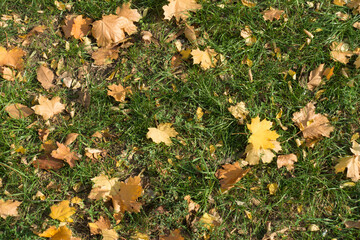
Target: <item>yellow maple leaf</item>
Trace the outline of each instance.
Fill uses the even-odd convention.
[[[193,60],[194,64],[200,64],[201,68],[205,70],[215,66],[217,62],[216,55],[217,57],[217,54],[214,49],[210,49],[209,47],[203,51],[196,49],[191,51],[191,55],[193,56]]]
[[[269,130],[272,126],[272,122],[265,120],[260,121],[260,120],[259,116],[256,117],[251,120],[251,124],[247,124],[248,129],[250,130],[252,134],[249,139],[248,141],[253,145],[253,148],[257,150],[261,148],[264,149],[272,149],[275,147],[273,141],[275,141],[279,136],[275,131]]]
[[[62,112],[65,108],[65,105],[60,102],[60,97],[55,97],[51,100],[50,100],[43,96],[40,96],[38,102],[39,100],[39,105],[36,105],[31,108],[36,112],[34,113],[42,116],[44,120],[47,120],[57,114]]]
[[[56,205],[51,206],[51,210],[50,217],[54,219],[56,219],[62,222],[73,222],[73,219],[69,218],[76,212],[76,209],[74,207],[70,207],[69,205],[69,201],[67,200],[65,200]]]
[[[196,11],[197,9],[201,9],[202,6],[199,4],[197,4],[195,0],[169,0],[169,4],[165,6],[163,6],[164,14],[164,19],[170,20],[173,16],[176,18],[176,21],[179,21],[181,17],[181,19],[186,20],[188,17],[188,11]]]
[[[176,137],[178,133],[176,131],[173,127],[172,129],[172,124],[170,123],[160,123],[157,128],[148,128],[149,131],[148,132],[146,136],[147,138],[151,138],[155,143],[159,143],[163,142],[167,145],[170,146],[172,143],[170,137]]]

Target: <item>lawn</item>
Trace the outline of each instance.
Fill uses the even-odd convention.
[[[4,239],[80,239],[360,239],[360,162],[358,141],[360,129],[360,88],[359,84],[360,50],[360,2],[352,1],[261,0],[256,1],[238,0],[200,1],[178,15],[167,15],[168,0],[133,0],[130,5],[136,20],[120,17],[116,9],[125,6],[123,0],[70,0],[61,2],[50,0],[1,0],[0,5],[0,218],[0,236]],[[317,116],[326,122],[315,127],[317,119],[306,119],[301,123],[294,121],[294,115],[309,105],[314,106]],[[227,189],[220,181],[219,172],[237,166],[244,176],[236,176]],[[93,32],[106,30],[113,34],[125,20],[127,28],[121,28],[122,39],[115,40]],[[279,156],[293,154],[298,161],[279,168]],[[83,27],[72,27],[79,15],[92,21],[87,32]],[[41,101],[57,100],[57,110],[40,109]],[[21,103],[33,114],[25,117],[24,112],[8,108]],[[340,171],[337,164],[347,157],[355,162]],[[244,104],[247,109],[238,116],[228,108]],[[258,143],[260,153],[250,160],[249,145],[255,149]],[[257,117],[269,126],[266,131],[254,123]],[[67,37],[63,26],[71,26]],[[109,86],[117,86],[119,90],[111,92]],[[112,22],[103,24],[108,15]]]

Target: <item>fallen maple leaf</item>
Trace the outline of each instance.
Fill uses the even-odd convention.
[[[79,158],[76,153],[72,152],[71,152],[70,148],[65,145],[58,142],[57,143],[58,148],[57,149],[52,151],[51,155],[52,157],[66,161],[70,166],[72,169],[75,165],[75,161],[78,160],[79,160]]]
[[[17,209],[18,207],[22,202],[17,201],[13,200],[9,200],[5,201],[2,199],[0,199],[0,218],[1,216],[4,220],[5,219],[9,216],[19,216]]]
[[[172,129],[172,124],[170,123],[160,123],[157,128],[148,128],[149,131],[148,132],[146,136],[147,138],[151,138],[155,143],[159,143],[163,142],[168,146],[170,146],[172,143],[170,137],[176,137],[178,133],[176,131],[173,127]]]
[[[69,229],[68,229],[66,225],[58,228],[54,227],[56,226],[51,226],[46,230],[42,233],[40,233],[36,234],[40,237],[43,237],[50,238],[50,240],[74,240],[76,239],[72,237],[72,231]]]
[[[264,20],[268,20],[272,22],[274,19],[279,20],[281,16],[284,12],[283,10],[280,10],[270,7],[270,9],[263,12],[263,16]]]
[[[160,240],[184,240],[184,236],[183,238],[179,229],[174,229],[176,230],[171,231],[171,233],[167,236],[164,235],[160,236]]]
[[[122,7],[120,8],[119,6],[116,10],[116,14],[120,17],[124,17],[131,21],[136,22],[137,22],[141,19],[141,15],[139,13],[136,9],[131,9],[130,7],[131,3],[129,2],[127,3],[123,3]]]
[[[14,48],[9,51],[8,51],[4,48],[0,46],[0,67],[3,66],[13,67],[13,68],[21,70],[23,67],[23,61],[22,57],[25,56],[25,52],[22,49],[18,48]]]
[[[0,71],[2,75],[2,77],[6,80],[10,81],[14,81],[15,79],[15,70],[12,69],[8,67],[0,67]]]
[[[248,144],[245,150],[245,152],[247,155],[245,160],[251,165],[254,165],[259,164],[260,160],[261,159],[263,163],[270,163],[275,156],[276,155],[272,152],[279,152],[281,149],[280,143],[276,141],[272,141],[274,148],[270,149],[262,149],[264,148],[256,149],[254,148],[253,144]]]
[[[90,18],[85,18],[84,19],[82,15],[67,15],[65,19],[65,25],[62,26],[62,29],[66,38],[70,38],[72,35],[75,39],[79,39],[85,36],[89,33],[90,29],[90,25],[92,21]]]
[[[313,91],[316,87],[320,85],[322,76],[324,71],[324,68],[325,64],[320,64],[319,67],[310,72],[309,80],[307,84],[308,89],[311,91]]]
[[[237,120],[238,118],[239,124],[243,124],[249,112],[246,108],[245,104],[244,102],[240,102],[233,106],[229,107],[228,109],[231,114],[232,114]]]
[[[35,112],[30,108],[29,108],[26,106],[25,105],[16,103],[17,104],[12,104],[6,107],[5,110],[10,116],[11,117],[16,119],[20,119],[25,118],[33,114]]]
[[[142,194],[143,189],[141,185],[141,180],[140,176],[136,176],[134,177],[130,177],[124,182],[120,182],[119,186],[120,190],[114,195],[112,197],[113,206],[116,214],[117,213],[119,212],[124,213],[125,211],[134,212],[139,212],[142,205],[139,201],[138,203],[137,200]]]
[[[280,136],[275,132],[277,131],[271,131],[270,129],[272,126],[272,122],[265,120],[260,121],[260,120],[259,116],[255,117],[256,118],[251,119],[251,123],[246,125],[250,131],[251,133],[250,139],[249,137],[248,142],[252,144],[254,149],[259,149],[261,148],[266,149],[270,149],[274,148],[274,144],[273,141],[274,141]]]
[[[91,179],[94,183],[94,185],[88,197],[88,198],[97,200],[102,199],[106,201],[110,199],[110,196],[114,195],[119,189],[118,184],[117,185],[118,178],[112,178],[110,179],[106,176],[102,174],[97,177],[95,177]]]
[[[38,168],[46,170],[53,170],[55,171],[63,167],[64,166],[64,162],[63,161],[52,157],[53,156],[47,155],[43,155],[41,156],[40,156],[35,160],[32,163],[32,165],[36,168]]]
[[[43,65],[41,65],[37,70],[37,79],[46,90],[48,90],[53,87],[55,87],[55,85],[53,83],[54,77],[54,73],[48,68]]]
[[[76,140],[76,138],[80,135],[77,133],[69,133],[66,138],[64,145],[68,146],[69,145]]]
[[[70,203],[69,200],[65,200],[56,205],[50,206],[51,212],[49,216],[54,219],[56,219],[62,222],[73,222],[73,219],[69,218],[76,212],[76,209],[74,207],[70,207],[69,204]]]
[[[334,129],[329,122],[327,118],[323,115],[319,114],[315,114],[315,107],[313,103],[308,103],[307,105],[298,112],[294,113],[292,119],[302,132],[305,139],[309,140],[312,139],[317,139],[321,137],[321,136],[330,137],[330,134]]]
[[[241,168],[239,162],[235,162],[234,164],[226,164],[222,166],[222,169],[218,169],[215,174],[215,175],[219,180],[220,178],[221,189],[222,191],[226,191],[234,187],[234,183],[235,184],[245,176],[250,170],[250,168],[245,170]]]
[[[348,44],[346,44],[342,42],[338,43],[339,42],[332,42],[331,46],[330,47],[331,52],[330,53],[331,58],[335,61],[342,62],[340,63],[346,64],[349,62],[350,58],[354,53],[350,51],[349,50]]]
[[[96,65],[104,65],[111,64],[112,62],[112,60],[116,60],[117,59],[119,55],[118,53],[119,49],[117,48],[108,48],[104,47],[106,48],[99,48],[97,51],[93,52],[91,57],[95,60],[94,63]]]
[[[117,232],[113,229],[110,229],[111,226],[110,221],[107,217],[100,216],[99,220],[93,223],[88,223],[90,230],[91,234],[94,235],[98,234],[102,234],[104,240],[106,239],[109,240],[113,240],[111,239],[117,240],[119,236],[118,236]]]
[[[201,4],[197,4],[195,0],[169,0],[169,4],[164,6],[163,5],[164,15],[164,19],[170,20],[174,16],[177,22],[181,19],[186,20],[188,17],[188,11],[195,11],[202,8]]]
[[[199,222],[201,225],[209,230],[212,230],[215,226],[219,226],[222,221],[222,220],[218,213],[213,211],[213,213],[204,213],[202,217],[199,220]]]
[[[256,41],[256,37],[251,34],[253,34],[249,26],[245,26],[245,28],[241,30],[240,35],[245,39],[245,43],[248,47],[249,46],[253,45]]]
[[[360,178],[360,144],[359,144],[355,141],[353,141],[353,145],[351,149],[351,150],[354,155],[341,158],[338,163],[335,167],[335,173],[342,172],[344,172],[345,168],[347,168],[347,177],[352,179],[352,181],[357,182]]]
[[[136,26],[128,19],[124,17],[120,17],[116,15],[106,15],[100,20],[93,22],[92,34],[97,41],[98,46],[102,46],[104,47],[109,46],[112,44],[118,44],[120,41],[125,39],[125,31],[129,35],[134,34],[137,30]]]
[[[110,96],[114,97],[115,100],[119,102],[124,102],[126,97],[127,92],[128,93],[132,94],[131,87],[127,87],[125,88],[120,84],[116,85],[114,84],[107,87],[109,88],[109,89],[107,93]]]
[[[205,70],[215,66],[217,62],[216,55],[217,57],[217,54],[214,49],[210,49],[209,47],[202,51],[200,49],[196,49],[191,51],[191,55],[193,56],[193,60],[194,64],[200,64],[201,68]]]
[[[47,120],[57,114],[62,112],[65,108],[65,105],[60,102],[60,97],[55,97],[51,100],[50,100],[43,96],[40,96],[38,102],[39,100],[39,105],[33,106],[32,109],[36,112],[34,113],[42,116],[44,120]]]
[[[292,171],[294,168],[294,163],[297,162],[297,156],[294,154],[289,154],[285,155],[279,155],[277,159],[277,165],[278,169],[284,166],[285,166],[288,171]]]

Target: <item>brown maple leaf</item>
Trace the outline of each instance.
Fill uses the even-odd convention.
[[[64,162],[62,160],[54,158],[50,155],[46,154],[47,155],[42,155],[32,162],[32,165],[36,168],[38,168],[46,170],[53,170],[55,171],[63,167],[64,166]]]
[[[320,114],[315,114],[315,107],[313,103],[308,103],[307,105],[298,112],[294,113],[292,119],[302,132],[305,139],[309,140],[312,139],[317,139],[323,136],[328,137],[330,137],[330,134],[334,129],[329,122],[329,121],[324,115]]]
[[[46,90],[48,90],[53,87],[55,87],[55,85],[53,83],[54,78],[54,74],[53,71],[43,65],[41,65],[37,70],[37,79]]]
[[[101,234],[103,235],[103,239],[113,240],[118,239],[119,236],[115,230],[110,228],[111,226],[111,224],[109,218],[107,217],[100,216],[99,220],[93,223],[88,223],[90,230],[91,235]]]
[[[272,22],[274,19],[279,20],[281,16],[284,12],[284,10],[280,10],[270,7],[270,9],[263,12],[263,16],[264,20],[268,20]]]
[[[16,103],[17,104],[12,104],[6,107],[5,110],[6,111],[7,111],[10,116],[11,117],[16,119],[20,119],[25,118],[33,114],[35,112],[30,108],[29,108],[26,106],[25,105]]]
[[[323,76],[324,68],[325,64],[320,64],[319,67],[310,72],[309,80],[307,84],[308,89],[311,91],[313,91],[316,87],[320,85],[322,76]]]
[[[250,170],[250,168],[245,170],[241,168],[238,162],[233,163],[235,164],[226,164],[222,166],[222,169],[218,169],[215,175],[219,180],[220,178],[221,189],[222,191],[226,191],[234,187],[234,183],[235,184],[245,176]]]
[[[71,152],[70,148],[65,145],[58,142],[57,143],[58,148],[57,149],[52,151],[51,155],[52,157],[66,161],[70,166],[72,169],[75,165],[75,161],[77,160],[80,160],[76,153],[72,152]]]
[[[55,97],[51,100],[50,100],[43,96],[40,96],[38,102],[39,100],[39,105],[36,105],[31,108],[36,112],[34,113],[42,116],[44,120],[47,120],[57,114],[62,112],[65,108],[65,105],[60,102],[60,97]]]
[[[9,200],[5,201],[2,199],[0,199],[0,218],[1,216],[4,220],[5,219],[9,216],[19,216],[17,209],[21,202],[13,200]]]
[[[191,51],[191,55],[193,56],[193,60],[194,64],[200,64],[201,68],[205,70],[215,66],[217,62],[216,55],[217,57],[217,54],[214,49],[210,49],[209,47],[203,51],[196,49]]]
[[[90,18],[85,18],[84,19],[82,15],[67,15],[65,19],[65,25],[62,26],[62,29],[66,38],[70,38],[72,35],[75,39],[79,39],[85,36],[89,33],[90,29],[90,25],[92,21]]]
[[[139,212],[142,205],[139,201],[138,203],[137,200],[142,194],[143,189],[140,183],[141,179],[139,175],[134,177],[130,177],[124,182],[120,182],[119,186],[120,190],[114,195],[112,197],[113,206],[116,213],[120,212],[123,213],[126,211],[133,212]]]
[[[352,1],[347,1],[347,5],[349,8],[353,8],[355,10],[352,10],[356,13],[360,13],[360,0],[350,0]]]
[[[2,75],[2,77],[6,80],[11,81],[15,81],[15,77],[16,73],[15,70],[12,69],[8,67],[0,67],[0,72]]]
[[[25,56],[25,52],[22,49],[18,48],[14,48],[9,51],[8,51],[4,48],[0,46],[0,67],[3,66],[13,67],[13,68],[21,70],[23,67],[23,61],[22,57]]]
[[[106,48],[100,48],[96,51],[92,53],[92,57],[95,61],[94,62],[95,65],[106,65],[112,63],[112,60],[116,60],[117,59],[119,55],[118,54],[119,49],[117,48],[108,48],[104,47]]]
[[[120,84],[116,85],[115,84],[108,86],[109,89],[107,95],[114,97],[115,100],[119,102],[124,102],[126,97],[127,92],[128,93],[132,94],[131,87],[127,87],[125,88]]]
[[[130,7],[131,3],[129,2],[127,3],[123,3],[122,7],[120,8],[119,6],[116,10],[116,14],[120,17],[124,17],[131,21],[136,22],[137,22],[141,19],[141,15],[139,13],[136,9],[131,9]]]
[[[197,4],[195,0],[169,0],[169,4],[164,6],[163,5],[164,15],[164,19],[170,20],[174,16],[177,22],[181,19],[186,20],[188,17],[188,11],[195,11],[202,8],[201,4]]]
[[[294,154],[289,154],[285,155],[279,155],[277,159],[277,165],[278,169],[284,166],[285,166],[288,171],[292,171],[294,168],[294,162],[297,162],[297,156]]]
[[[106,15],[100,20],[93,22],[92,34],[97,41],[98,46],[106,47],[111,45],[120,43],[121,41],[125,39],[125,32],[129,35],[133,34],[137,31],[137,27],[133,23],[133,22],[128,19],[124,17],[120,17],[116,15]]]

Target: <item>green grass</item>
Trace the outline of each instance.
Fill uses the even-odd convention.
[[[1,122],[0,141],[0,176],[4,185],[0,188],[0,198],[22,201],[19,210],[19,217],[9,217],[0,221],[0,233],[3,239],[40,239],[33,231],[41,232],[51,225],[58,225],[59,221],[49,218],[50,207],[57,202],[77,196],[84,200],[85,207],[76,211],[74,222],[68,225],[74,235],[85,239],[102,239],[99,235],[91,237],[87,223],[97,220],[100,215],[107,215],[115,226],[109,204],[86,198],[93,187],[91,179],[103,172],[112,177],[119,177],[121,181],[141,173],[144,194],[139,200],[143,205],[140,213],[126,213],[121,223],[115,227],[121,237],[128,239],[138,231],[155,238],[179,227],[186,239],[201,239],[206,231],[212,239],[262,239],[267,232],[267,223],[271,223],[272,232],[287,228],[306,228],[311,224],[319,225],[321,231],[292,230],[281,235],[286,239],[359,239],[359,230],[345,228],[345,220],[360,220],[360,186],[341,188],[341,184],[350,181],[345,174],[335,174],[334,169],[337,158],[350,154],[351,136],[360,130],[359,109],[360,104],[359,71],[354,64],[354,56],[346,66],[330,59],[330,44],[334,41],[349,43],[351,51],[360,45],[360,34],[352,25],[360,19],[351,9],[334,5],[331,1],[312,1],[321,6],[318,10],[309,7],[305,0],[289,1],[262,0],[253,8],[244,7],[240,1],[202,1],[203,9],[191,14],[188,23],[198,27],[205,44],[224,56],[226,61],[213,68],[204,71],[190,60],[183,63],[181,74],[174,74],[169,62],[177,51],[172,43],[166,43],[167,37],[181,28],[172,21],[163,20],[163,7],[167,1],[133,1],[132,7],[149,13],[137,24],[139,31],[150,31],[159,43],[145,46],[139,34],[134,35],[134,45],[122,51],[118,60],[105,67],[93,66],[91,57],[77,40],[69,39],[70,50],[65,49],[66,39],[56,34],[67,12],[58,10],[51,0],[3,0],[0,4],[0,14],[18,14],[26,23],[8,22],[8,27],[0,29],[0,46],[20,46],[19,36],[40,24],[48,26],[45,33],[23,48],[26,52],[24,74],[26,82],[0,80],[0,118]],[[219,181],[214,174],[224,163],[233,163],[244,157],[244,152],[250,132],[245,125],[239,125],[229,111],[229,97],[235,102],[245,101],[249,112],[249,119],[259,116],[273,122],[282,146],[281,154],[295,153],[299,158],[292,173],[283,168],[277,169],[276,160],[269,164],[261,164],[251,167],[251,172],[226,194],[221,194]],[[9,103],[21,103],[30,107],[36,105],[33,101],[38,95],[59,96],[68,107],[73,103],[74,117],[70,118],[66,112],[58,116],[56,122],[49,121],[51,132],[48,139],[63,142],[67,134],[75,132],[80,134],[71,149],[83,155],[86,147],[106,149],[108,156],[94,165],[83,156],[74,168],[64,167],[57,172],[38,169],[28,164],[41,153],[37,130],[50,127],[36,114],[21,120],[11,119],[4,109]],[[78,80],[91,94],[91,105],[87,108],[76,102],[80,92],[60,86],[49,92],[43,89],[36,79],[36,70],[42,61],[48,63],[64,58],[64,70],[75,76],[85,63],[89,69],[89,75]],[[330,138],[321,139],[313,148],[298,147],[295,142],[299,130],[291,120],[293,114],[312,101],[316,101],[316,113],[326,114],[335,129]],[[123,1],[92,0],[88,1],[73,1],[71,13],[82,14],[95,20],[112,13]],[[222,218],[222,223],[209,232],[197,223],[190,227],[184,218],[188,213],[186,194],[201,206],[196,217],[215,209]],[[323,62],[327,68],[334,66],[334,76],[313,92],[303,87],[299,78],[302,69],[305,77]],[[170,121],[185,144],[178,139],[173,139],[173,145],[156,144],[146,137],[148,128]],[[107,85],[119,82],[132,87],[133,93],[123,105],[107,95]],[[271,6],[284,10],[288,20],[263,21],[262,12]],[[239,32],[248,25],[258,40],[254,45],[248,47]],[[100,130],[108,130],[113,137],[97,142],[91,135]],[[254,61],[251,69],[254,80],[250,83],[248,75],[249,67],[241,63],[245,56]],[[274,119],[281,108],[283,112],[282,123],[289,130],[283,131]],[[315,34],[312,42],[300,49],[307,37],[303,28]],[[339,10],[352,16],[346,21],[340,21],[335,15]],[[271,183],[277,183],[279,188],[275,195],[270,195],[267,186]],[[206,113],[200,122],[195,120],[198,106]],[[291,70],[297,73],[296,81],[282,73]],[[32,197],[40,190],[47,198],[43,201]],[[281,58],[276,58],[273,53],[275,44],[281,51]],[[26,148],[26,154],[14,152],[13,146]],[[58,189],[46,188],[50,181],[60,185]],[[343,67],[348,67],[349,78],[344,77],[341,73]],[[215,153],[210,155],[209,146],[218,144]],[[105,79],[116,69],[116,77],[110,81]],[[315,91],[324,90],[319,99],[315,99]],[[194,48],[182,35],[183,45]],[[245,211],[251,212],[252,220],[246,216]],[[355,87],[347,86],[352,79]],[[156,210],[160,207],[164,209],[163,213]],[[28,128],[36,120],[35,126]]]

